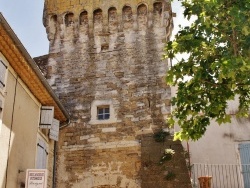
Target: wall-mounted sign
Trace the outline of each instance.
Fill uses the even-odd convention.
[[[59,126],[60,122],[58,120],[54,119],[53,120],[52,127],[51,127],[49,135],[49,138],[54,140],[57,141],[58,141],[59,133]]]
[[[27,169],[26,174],[26,181],[25,188],[47,188],[47,169]]]
[[[40,119],[40,123],[39,124],[40,128],[45,128],[50,129],[52,126],[53,121],[54,117],[54,107],[52,106],[42,106],[41,111]]]

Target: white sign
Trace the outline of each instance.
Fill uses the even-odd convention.
[[[47,169],[27,169],[26,174],[26,181],[25,188],[47,188]]]
[[[51,127],[49,135],[49,138],[54,140],[57,141],[58,141],[59,133],[59,128],[60,122],[58,120],[54,119],[53,120],[52,127]]]
[[[40,128],[45,128],[49,129],[51,128],[54,116],[54,107],[52,106],[42,106],[41,110],[40,121]]]

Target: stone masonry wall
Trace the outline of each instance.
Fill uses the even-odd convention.
[[[164,142],[156,142],[154,139],[152,133],[143,135],[141,146],[142,146],[141,153],[142,157],[141,158],[141,173],[142,183],[141,187],[146,188],[188,188],[192,188],[187,168],[186,161],[188,164],[188,153],[184,151],[182,145],[180,141],[173,141],[173,137],[169,135]],[[165,153],[165,149],[171,149],[175,152],[171,159],[165,161],[161,160]],[[186,159],[187,161],[183,160]]]
[[[48,58],[47,71],[45,75],[63,103],[71,114],[71,124],[60,132],[57,166],[57,188],[64,188],[131,188],[148,187],[142,172],[142,142],[143,136],[167,127],[165,120],[166,115],[170,113],[170,87],[165,84],[165,76],[168,66],[167,61],[162,59],[164,45],[169,38],[172,30],[172,15],[170,3],[166,1],[145,0],[142,4],[140,0],[94,0],[90,1],[82,0],[51,0],[45,2],[44,17],[44,22],[50,42],[50,52]],[[96,120],[96,111],[98,106],[110,106],[110,120]],[[166,187],[163,183],[157,188]]]

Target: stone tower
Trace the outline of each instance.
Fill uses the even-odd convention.
[[[51,85],[67,108],[71,115],[71,124],[62,130],[58,144],[57,183],[57,188],[110,188],[128,188],[151,187],[144,175],[145,169],[149,166],[143,163],[145,156],[150,156],[150,142],[147,138],[160,129],[167,128],[165,117],[170,111],[170,87],[166,85],[164,79],[168,66],[168,62],[162,59],[163,49],[170,36],[173,27],[170,0],[49,0],[45,0],[44,22],[50,43],[50,48],[46,75]],[[162,186],[155,184],[157,188],[166,187],[166,184]],[[151,178],[151,183],[158,180]]]

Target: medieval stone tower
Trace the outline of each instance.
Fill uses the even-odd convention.
[[[50,43],[50,48],[46,75],[51,85],[67,108],[71,115],[71,124],[60,131],[60,139],[58,145],[57,188],[138,188],[143,187],[156,188],[167,187],[159,179],[161,172],[152,175],[153,171],[148,170],[154,159],[154,154],[162,149],[153,149],[152,133],[167,127],[165,117],[170,111],[170,88],[165,83],[164,79],[168,66],[168,62],[162,59],[163,49],[170,36],[173,27],[170,0],[45,0],[44,22]],[[186,184],[177,188],[188,187]],[[168,147],[160,145],[161,148]],[[183,175],[178,179],[183,179]]]

